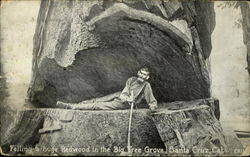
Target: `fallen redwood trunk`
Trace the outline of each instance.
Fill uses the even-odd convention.
[[[101,111],[87,111],[58,109],[32,109],[19,112],[20,116],[19,121],[9,132],[6,132],[5,137],[9,140],[4,145],[7,150],[9,146],[10,153],[24,153],[32,155],[52,154],[67,155],[116,155],[126,152],[128,129],[129,110]],[[234,154],[233,150],[238,147],[231,148],[227,141],[220,124],[214,113],[215,106],[213,99],[203,99],[187,102],[179,102],[174,104],[181,104],[182,109],[176,110],[166,110],[171,107],[174,103],[161,104],[163,105],[159,112],[153,114],[147,109],[138,109],[133,112],[131,139],[131,146],[138,151],[133,154],[143,155],[172,154],[217,155]],[[33,149],[26,150],[18,148],[18,146],[27,147],[37,147]],[[198,150],[203,150],[207,149],[207,152],[202,151],[198,152]],[[180,147],[181,140],[184,148]],[[99,152],[93,151],[95,147]],[[37,139],[35,144],[34,142],[35,137]],[[10,149],[9,145],[14,145]]]

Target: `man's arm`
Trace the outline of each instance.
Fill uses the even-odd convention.
[[[158,106],[157,105],[157,101],[154,96],[152,90],[151,86],[148,82],[145,87],[144,93],[145,97],[146,100],[151,110],[155,110]]]
[[[126,102],[130,96],[130,92],[129,89],[131,81],[131,78],[129,78],[126,83],[126,84],[119,97],[123,102]]]

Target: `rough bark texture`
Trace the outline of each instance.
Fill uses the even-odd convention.
[[[99,155],[97,154],[116,155],[121,154],[121,152],[115,152],[115,146],[121,148],[126,151],[127,141],[129,110],[105,111],[87,111],[56,109],[33,109],[18,112],[15,116],[16,118],[16,123],[6,128],[7,131],[2,135],[2,147],[7,153],[10,145],[21,145],[32,148],[36,147],[36,149],[30,149],[26,151],[22,150],[18,152],[11,151],[10,153],[15,153],[19,154],[24,153],[31,155],[50,155],[54,154],[69,155]],[[132,118],[131,145],[133,148],[142,149],[141,153],[134,153],[138,155],[174,154],[181,155],[181,152],[175,152],[170,149],[180,149],[180,140],[177,136],[176,129],[182,138],[184,146],[186,150],[183,154],[208,155],[234,154],[233,150],[236,148],[241,148],[240,145],[236,147],[231,147],[227,141],[219,122],[215,115],[215,110],[216,106],[213,99],[205,99],[186,102],[178,102],[161,104],[161,111],[152,115],[149,110],[145,109],[134,110]],[[84,150],[73,151],[68,148],[87,148],[92,147],[98,148],[99,152],[94,152],[91,148],[89,152],[81,152]],[[160,153],[156,153],[151,154],[144,150],[146,146],[153,148],[163,149]],[[194,148],[210,149],[207,153],[202,152],[198,153],[190,150]],[[54,131],[41,132],[41,130],[47,130],[52,126],[61,126],[61,128]],[[178,106],[184,108],[179,110],[166,110],[174,106]],[[103,145],[106,149],[110,148],[110,153],[100,152]],[[224,152],[220,152],[212,151],[212,149],[223,149]],[[232,140],[229,142],[238,142],[236,139]]]
[[[57,100],[68,102],[78,102],[83,100],[108,94],[119,91],[123,88],[127,79],[136,73],[139,68],[146,65],[151,69],[151,77],[150,81],[156,97],[159,102],[176,101],[172,103],[160,103],[160,112],[152,116],[147,109],[135,110],[133,114],[131,141],[133,147],[143,149],[138,155],[158,155],[145,152],[144,148],[147,146],[164,150],[160,154],[179,154],[200,155],[220,155],[224,154],[237,155],[233,150],[242,146],[238,145],[231,145],[238,140],[224,138],[224,133],[218,120],[220,115],[218,102],[211,99],[202,99],[210,96],[209,64],[208,60],[211,50],[211,35],[215,24],[213,3],[197,1],[185,2],[158,0],[151,1],[147,0],[132,1],[128,0],[95,0],[69,1],[47,0],[41,2],[36,32],[34,37],[33,64],[33,75],[29,91],[30,101],[40,107],[53,107]],[[125,148],[127,144],[129,110],[113,111],[81,111],[45,108],[19,111],[6,114],[0,119],[5,121],[1,121],[1,148],[10,154],[51,155],[55,154],[70,155],[85,155],[89,152],[72,151],[63,153],[61,147],[85,148],[92,147],[98,148],[98,153],[89,153],[89,155],[99,154],[101,146],[112,149],[110,154],[116,155],[121,153],[114,153],[114,146]],[[10,145],[16,145],[32,147],[36,146],[38,149],[10,151]],[[193,147],[208,149],[208,152],[194,152]],[[188,150],[171,151],[168,149],[172,146],[174,150],[183,147]],[[185,108],[175,111],[170,111],[166,109],[175,107]],[[210,151],[214,148],[217,150],[222,148],[224,151]],[[59,148],[56,151],[47,148]],[[48,128],[57,128],[54,131]],[[105,156],[105,151],[100,153]]]
[[[158,0],[154,1],[142,0],[135,1],[127,0],[120,1],[108,0],[60,1],[49,0],[41,2],[36,32],[34,37],[33,64],[33,75],[29,91],[30,101],[40,107],[53,107],[57,100],[68,102],[78,102],[90,98],[102,96],[122,90],[127,79],[136,74],[138,69],[147,65],[151,71],[151,77],[150,81],[155,96],[158,102],[176,101],[172,103],[159,103],[160,111],[152,116],[148,109],[139,109],[134,111],[133,116],[131,139],[132,146],[143,151],[137,155],[151,154],[144,150],[145,146],[164,150],[159,154],[181,154],[180,151],[170,151],[170,146],[174,149],[186,149],[181,153],[194,155],[207,154],[211,155],[234,154],[232,150],[237,147],[229,145],[218,120],[220,115],[218,102],[211,99],[202,99],[210,96],[209,64],[208,60],[211,50],[211,35],[215,24],[213,3],[196,1],[187,2]],[[100,151],[101,147],[110,148],[110,154],[116,155],[122,152],[114,152],[115,146],[125,149],[127,142],[129,110],[111,111],[81,111],[58,109],[33,109],[16,112],[11,114],[5,114],[5,119],[14,119],[10,126],[6,122],[1,124],[3,134],[1,136],[1,145],[5,152],[38,155],[44,154],[83,155],[89,154],[83,150],[65,152],[62,147],[71,148],[90,148],[90,154],[106,154]],[[39,148],[18,152],[10,151],[10,145],[24,145]],[[208,149],[208,152],[196,152],[191,149],[195,147]],[[222,148],[224,152],[212,151],[213,148]],[[184,109],[172,111],[166,109],[179,107]],[[92,147],[98,148],[98,152],[93,152]],[[54,151],[48,148],[59,149]]]
[[[249,2],[237,2],[239,5],[241,9],[242,15],[242,19],[243,19],[242,23],[243,31],[244,44],[246,45],[247,49],[247,61],[248,65],[247,69],[250,75],[250,6]]]
[[[41,107],[50,107],[54,106],[57,100],[68,102],[78,102],[83,100],[108,94],[122,90],[127,79],[137,73],[137,70],[143,66],[148,66],[151,71],[151,76],[150,80],[156,99],[160,102],[166,102],[180,100],[190,100],[210,97],[210,82],[207,57],[209,57],[211,48],[211,41],[210,36],[215,24],[214,17],[213,3],[207,2],[193,1],[189,3],[183,2],[169,2],[161,0],[151,1],[142,1],[144,0],[132,1],[128,0],[122,1],[115,1],[111,0],[99,1],[86,0],[82,1],[60,1],[48,0],[41,3],[36,31],[34,38],[33,63],[33,76],[29,91],[29,96],[31,101]]]

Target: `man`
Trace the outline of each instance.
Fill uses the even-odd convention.
[[[132,103],[138,104],[143,100],[141,99],[145,99],[148,104],[150,109],[153,111],[158,108],[157,107],[157,102],[153,94],[150,83],[146,81],[149,79],[150,75],[148,68],[142,68],[137,72],[138,77],[132,77],[127,80],[125,87],[122,91],[121,93],[117,93],[100,98],[83,101],[79,103],[75,104],[63,103],[65,102],[58,101],[57,103],[57,107],[84,110],[110,110],[129,109],[131,104]]]

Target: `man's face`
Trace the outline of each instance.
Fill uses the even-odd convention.
[[[148,80],[149,76],[149,72],[147,72],[142,70],[138,72],[138,81],[143,82],[147,80]]]

